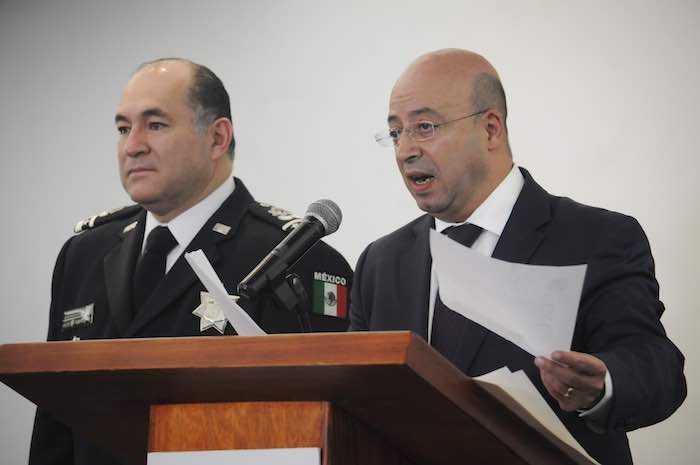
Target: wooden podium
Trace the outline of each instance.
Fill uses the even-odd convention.
[[[414,334],[409,332],[337,333],[251,337],[208,337],[112,340],[0,345],[0,380],[83,435],[111,449],[126,464],[145,465],[147,452],[295,447],[320,447],[323,465],[524,464],[575,464],[555,444],[526,424]]]

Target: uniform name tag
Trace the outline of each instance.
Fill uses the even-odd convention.
[[[72,329],[78,327],[93,324],[94,305],[92,302],[91,304],[64,312],[62,323],[62,330]]]

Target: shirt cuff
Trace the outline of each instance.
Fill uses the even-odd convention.
[[[613,382],[609,370],[607,370],[605,377],[604,394],[600,401],[590,408],[585,410],[579,410],[579,416],[585,419],[587,424],[595,431],[601,428],[596,426],[605,424],[607,419],[613,394]]]

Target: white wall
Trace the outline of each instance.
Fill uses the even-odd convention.
[[[238,147],[235,169],[259,199],[272,202],[301,214],[313,199],[334,198],[344,210],[344,225],[330,240],[353,264],[366,244],[419,214],[397,174],[391,152],[375,146],[371,135],[384,125],[390,88],[403,67],[418,54],[441,47],[469,48],[483,53],[499,70],[509,98],[511,142],[517,162],[529,168],[539,182],[553,193],[566,194],[583,202],[629,213],[638,218],[650,237],[667,312],[663,320],[670,335],[687,356],[686,372],[691,394],[678,413],[665,422],[630,435],[636,464],[696,464],[700,452],[693,420],[700,410],[694,387],[700,382],[697,303],[700,297],[694,265],[700,260],[697,175],[700,171],[696,142],[700,73],[697,48],[700,43],[700,5],[694,1],[452,1],[199,1],[0,1],[0,194],[0,241],[5,247],[0,265],[0,343],[39,341],[45,337],[51,273],[55,257],[75,221],[104,209],[129,203],[117,179],[113,114],[123,86],[139,62],[161,56],[182,56],[206,64],[219,74],[231,94]],[[0,463],[25,463],[34,406],[3,385],[0,390]]]

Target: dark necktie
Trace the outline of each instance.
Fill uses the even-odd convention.
[[[151,231],[148,236],[144,253],[137,265],[134,273],[133,282],[133,306],[134,314],[140,311],[141,307],[164,276],[166,268],[166,258],[168,254],[178,243],[168,228],[164,226],[158,226]]]
[[[454,355],[455,350],[459,347],[459,339],[464,332],[464,329],[471,323],[468,319],[446,307],[440,298],[438,288],[434,309],[434,313],[432,325],[431,345],[442,354],[451,360]],[[482,231],[481,227],[471,224],[465,224],[457,226],[453,226],[445,229],[442,233],[454,240],[467,247],[471,247]]]

